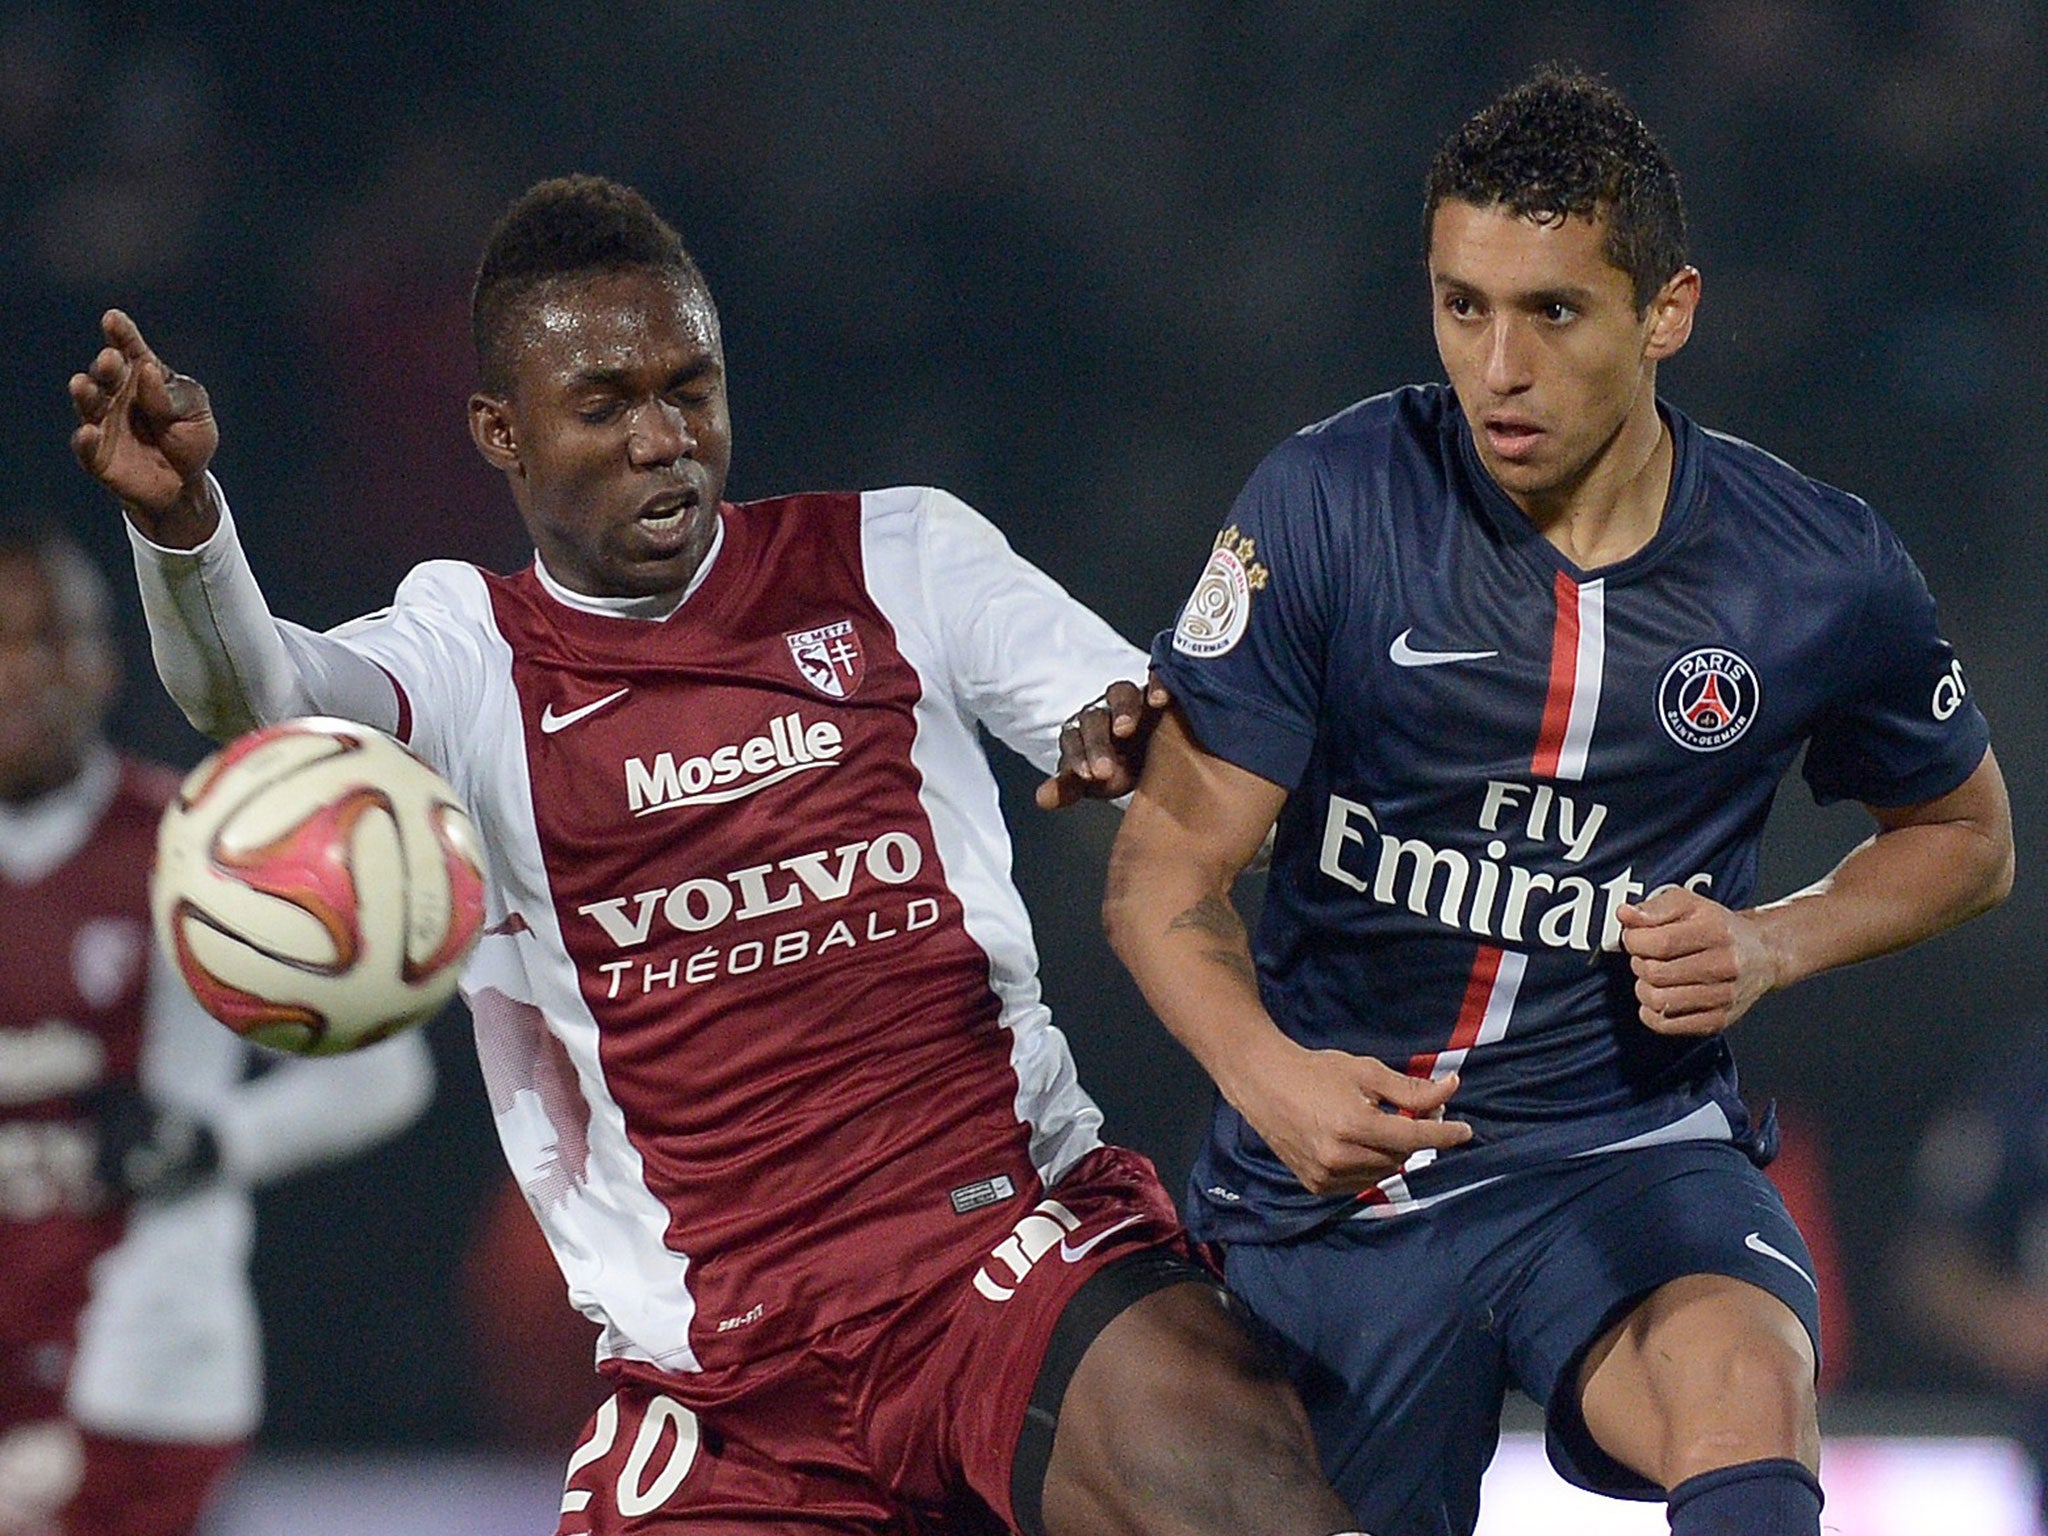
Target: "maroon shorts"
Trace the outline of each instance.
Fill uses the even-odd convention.
[[[191,1536],[214,1493],[245,1449],[245,1442],[220,1444],[152,1443],[110,1438],[87,1430],[83,1435],[85,1456],[83,1485],[61,1515],[63,1536]]]
[[[837,1326],[795,1350],[716,1373],[671,1374],[631,1361],[605,1364],[617,1390],[592,1418],[569,1466],[558,1536],[699,1536],[712,1532],[815,1529],[839,1532],[1002,1531],[1018,1525],[1011,1478],[1028,1407],[1067,1305],[1105,1267],[1149,1253],[1192,1258],[1174,1207],[1147,1158],[1106,1146],[1088,1155],[987,1254],[973,1256],[951,1280],[889,1309]]]

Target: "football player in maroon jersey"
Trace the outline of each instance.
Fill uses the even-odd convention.
[[[1053,769],[1064,720],[1144,660],[947,493],[922,487],[727,503],[726,360],[710,289],[678,240],[636,193],[592,177],[543,182],[515,203],[486,246],[473,306],[482,387],[468,406],[473,441],[506,480],[537,554],[512,577],[445,560],[416,567],[390,608],[321,636],[271,618],[208,467],[219,437],[204,390],[165,367],[124,313],[104,317],[105,347],[71,383],[78,459],[126,508],[161,672],[191,719],[213,735],[316,709],[391,730],[451,778],[491,848],[491,925],[464,978],[502,1143],[580,1307],[601,1324],[601,1368],[614,1388],[571,1461],[561,1536],[753,1529],[1112,1531],[1326,1536],[1353,1523],[1320,1476],[1302,1410],[1190,1247],[1149,1162],[1109,1145],[1037,994],[1034,956],[977,724]],[[1416,1083],[1410,1106],[1426,1115],[1442,1094]]]
[[[260,1351],[246,1269],[252,1230],[250,1187],[357,1150],[401,1129],[423,1110],[433,1086],[429,1056],[417,1036],[334,1062],[287,1061],[257,1080],[246,1079],[251,1050],[200,1010],[150,938],[146,883],[159,815],[177,786],[172,772],[116,754],[100,734],[118,680],[103,579],[72,541],[48,530],[0,531],[0,1142],[0,1523],[9,1536],[184,1536],[258,1424]]]

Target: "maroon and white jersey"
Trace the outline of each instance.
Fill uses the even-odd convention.
[[[138,1081],[148,1014],[151,952],[146,887],[158,819],[177,781],[168,775],[100,756],[75,792],[52,797],[64,803],[65,858],[34,858],[32,839],[53,818],[8,812],[0,833],[6,899],[0,915],[0,1344],[10,1348],[68,1339],[86,1300],[90,1264],[122,1237],[124,1213],[94,1181],[96,1135],[85,1097],[105,1082]]]
[[[151,1441],[224,1442],[248,1437],[260,1417],[261,1348],[247,1268],[254,1226],[249,1189],[348,1154],[395,1133],[423,1111],[433,1086],[424,1040],[409,1036],[345,1058],[281,1061],[259,1078],[247,1072],[255,1050],[203,1013],[149,934],[147,886],[159,818],[177,783],[174,773],[96,749],[74,780],[27,805],[0,805],[0,1369],[62,1394],[69,1418],[102,1433]],[[123,1202],[95,1182],[96,1127],[83,1102],[94,1089],[117,1082],[208,1123],[218,1140],[220,1176],[176,1198]]]
[[[464,980],[505,1151],[567,1275],[573,1300],[607,1327],[599,1349],[674,1370],[715,1368],[785,1347],[971,1266],[1097,1139],[1100,1120],[1040,999],[1028,916],[1010,881],[1010,849],[978,726],[1049,770],[1062,721],[1117,677],[1140,677],[1144,656],[1011,550],[993,526],[943,491],[913,488],[726,505],[711,556],[681,603],[606,603],[565,592],[537,566],[507,578],[448,561],[415,568],[389,609],[321,636],[267,619],[230,529],[189,555],[137,548],[165,680],[204,729],[230,677],[254,720],[317,709],[392,729],[452,780],[489,850],[490,925]]]

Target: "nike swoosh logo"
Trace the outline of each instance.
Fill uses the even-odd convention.
[[[623,687],[615,692],[593,702],[558,715],[551,702],[543,708],[539,722],[542,733],[551,735],[591,715],[628,694],[631,687]]]
[[[1404,667],[1424,667],[1491,658],[1499,653],[1495,650],[1465,651],[1426,651],[1413,648],[1408,642],[1413,628],[1404,631],[1393,640],[1389,652],[1390,658],[1396,665]]]
[[[1109,1227],[1077,1245],[1070,1245],[1062,1238],[1058,1250],[1062,1261],[1071,1264],[1078,1262],[1084,1258],[1105,1240],[1141,1220],[1141,1216],[1133,1215]]]
[[[1785,1265],[1801,1276],[1818,1295],[1818,1287],[1814,1277],[1794,1260],[1764,1239],[1759,1232],[1753,1231],[1744,1238],[1744,1245],[1752,1251],[1774,1259]]]

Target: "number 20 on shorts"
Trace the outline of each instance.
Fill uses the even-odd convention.
[[[614,1495],[617,1512],[629,1518],[655,1512],[677,1491],[693,1466],[700,1443],[699,1420],[691,1410],[662,1394],[649,1400],[633,1444],[618,1475]],[[594,1416],[591,1436],[570,1456],[565,1481],[573,1483],[579,1471],[609,1454],[617,1440],[619,1425],[619,1400],[616,1394],[604,1402]],[[593,1496],[589,1490],[570,1487],[564,1489],[561,1513],[577,1513],[587,1508]],[[675,1432],[662,1467],[649,1478],[655,1453],[670,1425]]]

